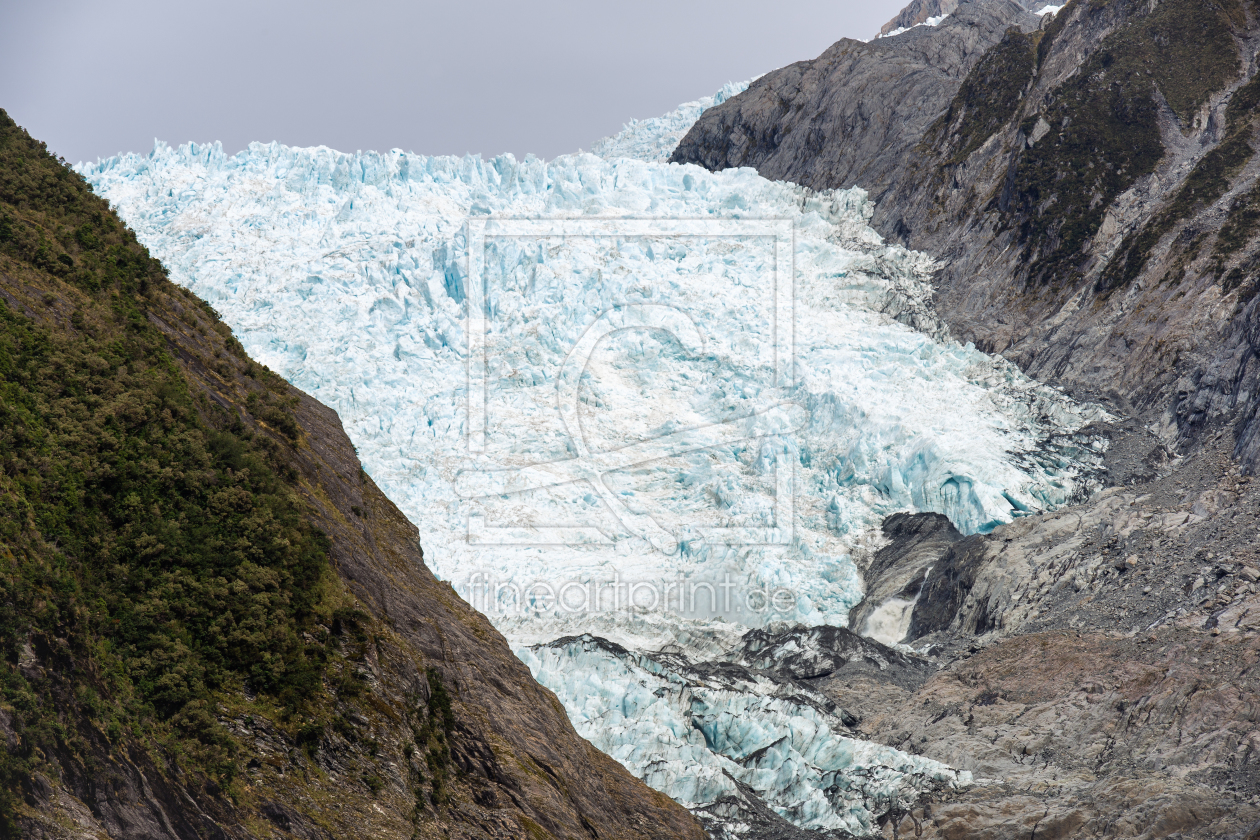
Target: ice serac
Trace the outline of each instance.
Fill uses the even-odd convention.
[[[867,225],[872,209],[863,190],[820,192],[766,180],[747,168],[720,172],[660,162],[659,150],[706,106],[703,99],[657,121],[634,123],[590,154],[541,159],[425,157],[401,152],[354,154],[256,144],[231,157],[217,145],[156,146],[150,155],[125,155],[79,169],[184,285],[214,304],[252,355],[338,411],[368,471],[424,533],[427,561],[503,631],[585,734],[648,781],[702,811],[737,793],[796,825],[865,832],[894,798],[958,778],[947,768],[850,738],[826,708],[783,697],[777,683],[754,675],[717,683],[697,677],[695,662],[714,660],[738,646],[747,628],[776,623],[841,627],[863,591],[854,556],[874,549],[878,524],[893,511],[938,511],[964,533],[984,532],[1015,517],[1063,504],[1089,491],[1098,456],[1082,430],[1098,413],[1024,377],[1013,365],[952,341],[932,310],[928,257],[885,244]],[[585,610],[529,595],[539,583],[582,594]],[[630,582],[665,594],[664,600],[619,595]],[[692,789],[682,767],[706,768]],[[773,533],[744,543],[720,534]],[[567,363],[578,346],[585,346],[585,367]]]
[[[714,95],[680,105],[677,109],[659,117],[642,120],[630,120],[618,134],[597,141],[592,148],[592,153],[605,158],[626,158],[662,163],[666,161],[703,111],[721,103],[747,89],[751,82],[729,83]]]

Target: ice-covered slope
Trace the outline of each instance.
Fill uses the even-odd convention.
[[[173,272],[224,314],[250,353],[339,410],[373,475],[427,533],[427,556],[440,574],[462,586],[476,569],[519,583],[576,579],[660,581],[721,565],[742,588],[754,584],[792,589],[798,604],[786,617],[809,623],[839,623],[861,593],[849,556],[855,539],[891,511],[910,508],[945,512],[964,533],[984,530],[1021,512],[1061,504],[1080,488],[1080,463],[1051,444],[1082,425],[1085,416],[1066,399],[1023,378],[1013,366],[952,342],[935,340],[882,314],[923,294],[924,257],[882,244],[863,224],[869,206],[860,190],[817,195],[740,170],[714,174],[692,167],[575,156],[553,160],[422,158],[398,152],[349,156],[328,150],[256,145],[229,159],[216,147],[187,146],[108,160],[85,172]],[[528,504],[484,506],[457,495],[457,476],[472,467],[566,459],[574,442],[556,407],[557,380],[567,353],[601,313],[624,303],[669,306],[693,318],[706,345],[697,350],[648,329],[617,334],[594,353],[582,396],[585,437],[608,450],[667,432],[747,417],[740,441],[610,476],[617,491],[683,538],[681,549],[665,554],[624,529],[581,482],[523,494]],[[567,236],[558,219],[607,219],[648,214],[663,219],[790,220],[795,241],[794,386],[775,390],[765,357],[772,306],[766,237],[679,236],[665,226],[656,236]],[[555,220],[557,234],[495,238],[492,221],[485,259],[491,329],[487,341],[486,455],[470,460],[466,321],[467,221],[493,215]],[[688,526],[766,524],[773,506],[772,474],[780,461],[795,471],[795,519],[784,526],[789,545],[735,554],[687,537]],[[468,543],[468,514],[516,524],[593,521],[607,534],[607,545],[486,549]],[[786,401],[803,408],[803,418],[765,408]]]
[[[665,163],[680,141],[705,109],[721,103],[747,89],[752,80],[740,83],[729,83],[714,95],[680,105],[677,109],[659,117],[640,120],[630,120],[618,134],[597,141],[592,148],[593,154],[606,158],[630,158],[648,162]]]
[[[651,160],[702,103],[598,145],[608,157],[575,154],[552,161],[357,154],[256,144],[230,158],[216,145],[157,146],[150,155],[127,155],[80,168],[180,282],[214,304],[252,355],[338,411],[371,474],[425,534],[426,560],[521,647],[591,632],[644,652],[670,643],[693,653],[722,649],[745,627],[772,621],[839,625],[862,592],[852,558],[884,515],[903,509],[942,511],[964,532],[983,531],[1022,513],[1060,505],[1084,490],[1094,455],[1076,434],[1092,415],[1004,362],[950,341],[930,311],[926,257],[884,244],[865,224],[871,210],[861,190],[817,194],[740,169],[718,173]],[[591,702],[617,708],[641,677],[589,657],[569,662],[569,692],[557,689],[580,730],[617,755],[591,714]],[[661,736],[675,724],[663,719],[626,728],[638,769],[682,760],[679,743]],[[783,800],[776,810],[820,826],[867,820],[838,799],[827,814]],[[760,714],[755,687],[721,695],[739,717]],[[858,749],[848,772],[884,755]],[[742,747],[691,744],[718,758]],[[521,651],[541,674],[551,654]],[[591,680],[621,682],[602,693],[584,690]],[[804,719],[787,715],[774,724],[792,729]]]

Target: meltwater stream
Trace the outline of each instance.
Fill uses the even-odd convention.
[[[717,670],[749,627],[842,625],[863,588],[854,563],[886,515],[899,510],[941,511],[967,534],[1065,503],[1085,493],[1098,456],[1079,433],[1098,413],[1026,378],[1012,365],[952,341],[930,309],[929,258],[883,242],[867,225],[871,209],[861,189],[820,193],[763,179],[749,168],[715,173],[663,161],[703,108],[743,88],[732,86],[664,117],[632,124],[594,149],[551,161],[438,157],[255,144],[231,158],[217,145],[165,146],[79,167],[180,283],[213,304],[252,356],[338,411],[370,475],[421,530],[427,562],[500,628],[540,681],[558,694],[578,731],[646,781],[689,807],[725,815],[722,831],[741,833],[739,802],[755,797],[800,827],[870,833],[879,809],[931,786],[966,784],[969,776],[935,762],[850,738],[834,706],[754,671]]]

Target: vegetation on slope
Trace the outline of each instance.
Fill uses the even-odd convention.
[[[1260,229],[1260,183],[1233,200],[1228,211],[1226,219],[1218,232],[1213,255],[1218,277],[1227,260],[1245,246]],[[1254,132],[1255,118],[1260,112],[1260,73],[1234,92],[1226,112],[1226,122],[1232,134],[1245,141]],[[1239,265],[1224,278],[1224,290],[1227,294],[1239,285],[1247,273],[1254,273],[1254,265]]]
[[[1104,40],[1079,71],[1053,93],[1050,105],[1039,115],[1051,128],[1049,135],[1018,155],[1007,190],[996,201],[1007,226],[1015,226],[1026,248],[1031,279],[1040,282],[1068,282],[1078,273],[1083,247],[1095,236],[1112,201],[1141,177],[1153,172],[1164,153],[1158,123],[1160,95],[1185,127],[1212,93],[1223,89],[1240,70],[1240,57],[1232,29],[1245,21],[1239,0],[1165,0],[1148,12],[1146,4],[1130,0],[1123,11],[1135,18]],[[1196,194],[1187,194],[1186,201],[1200,202],[1250,149],[1230,147],[1207,165]],[[1078,0],[1086,16],[1114,13],[1118,6],[1109,0]],[[1044,35],[1039,50],[1044,56],[1069,18],[1062,12]]]
[[[1226,112],[1226,133],[1220,143],[1200,160],[1168,205],[1136,232],[1127,237],[1099,281],[1099,290],[1108,291],[1126,286],[1140,275],[1156,245],[1183,220],[1220,199],[1229,189],[1233,180],[1255,153],[1252,141],[1256,100],[1260,93],[1260,76],[1236,91]],[[1254,229],[1249,210],[1250,200],[1245,197],[1236,202],[1218,238],[1217,248],[1218,264],[1247,240]],[[1199,249],[1203,237],[1189,231],[1193,246],[1184,249],[1182,263],[1192,258]]]
[[[83,753],[78,721],[89,720],[113,743],[158,743],[222,785],[234,777],[236,745],[214,719],[214,698],[247,686],[285,709],[299,710],[321,684],[330,655],[327,634],[313,633],[317,620],[332,623],[327,539],[304,521],[287,450],[300,438],[278,377],[249,362],[223,325],[215,323],[256,380],[247,408],[280,435],[254,434],[236,411],[192,392],[151,318],[150,298],[158,288],[177,295],[160,266],[84,182],[0,112],[0,271],[11,286],[33,290],[47,309],[30,312],[0,288],[0,688],[19,748],[0,753],[0,836],[13,833],[14,790],[47,755]],[[32,648],[57,669],[23,668]]]
[[[951,147],[946,164],[962,163],[1015,116],[1028,86],[1034,76],[1038,33],[1028,35],[1012,27],[999,44],[989,50],[964,81],[946,113],[928,129],[922,142],[925,148],[944,149],[947,137]]]
[[[424,567],[415,529],[364,474],[336,415],[250,360],[208,306],[167,280],[161,267],[78,177],[0,112],[0,740],[0,839],[24,830],[35,836],[365,836],[427,840],[497,836],[584,836],[598,820],[604,837],[699,837],[696,818],[577,737],[555,696],[540,688],[492,627]]]

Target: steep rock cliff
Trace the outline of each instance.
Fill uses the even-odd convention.
[[[713,170],[742,166],[753,166],[765,177],[798,183],[816,189],[861,185],[876,198],[898,180],[924,131],[987,50],[1000,41],[1010,26],[1033,31],[1040,21],[1013,0],[965,0],[937,27],[918,27],[897,36],[868,42],[842,38],[815,60],[798,62],[760,77],[744,92],[703,113],[672,155],[673,162],[695,163]]]

